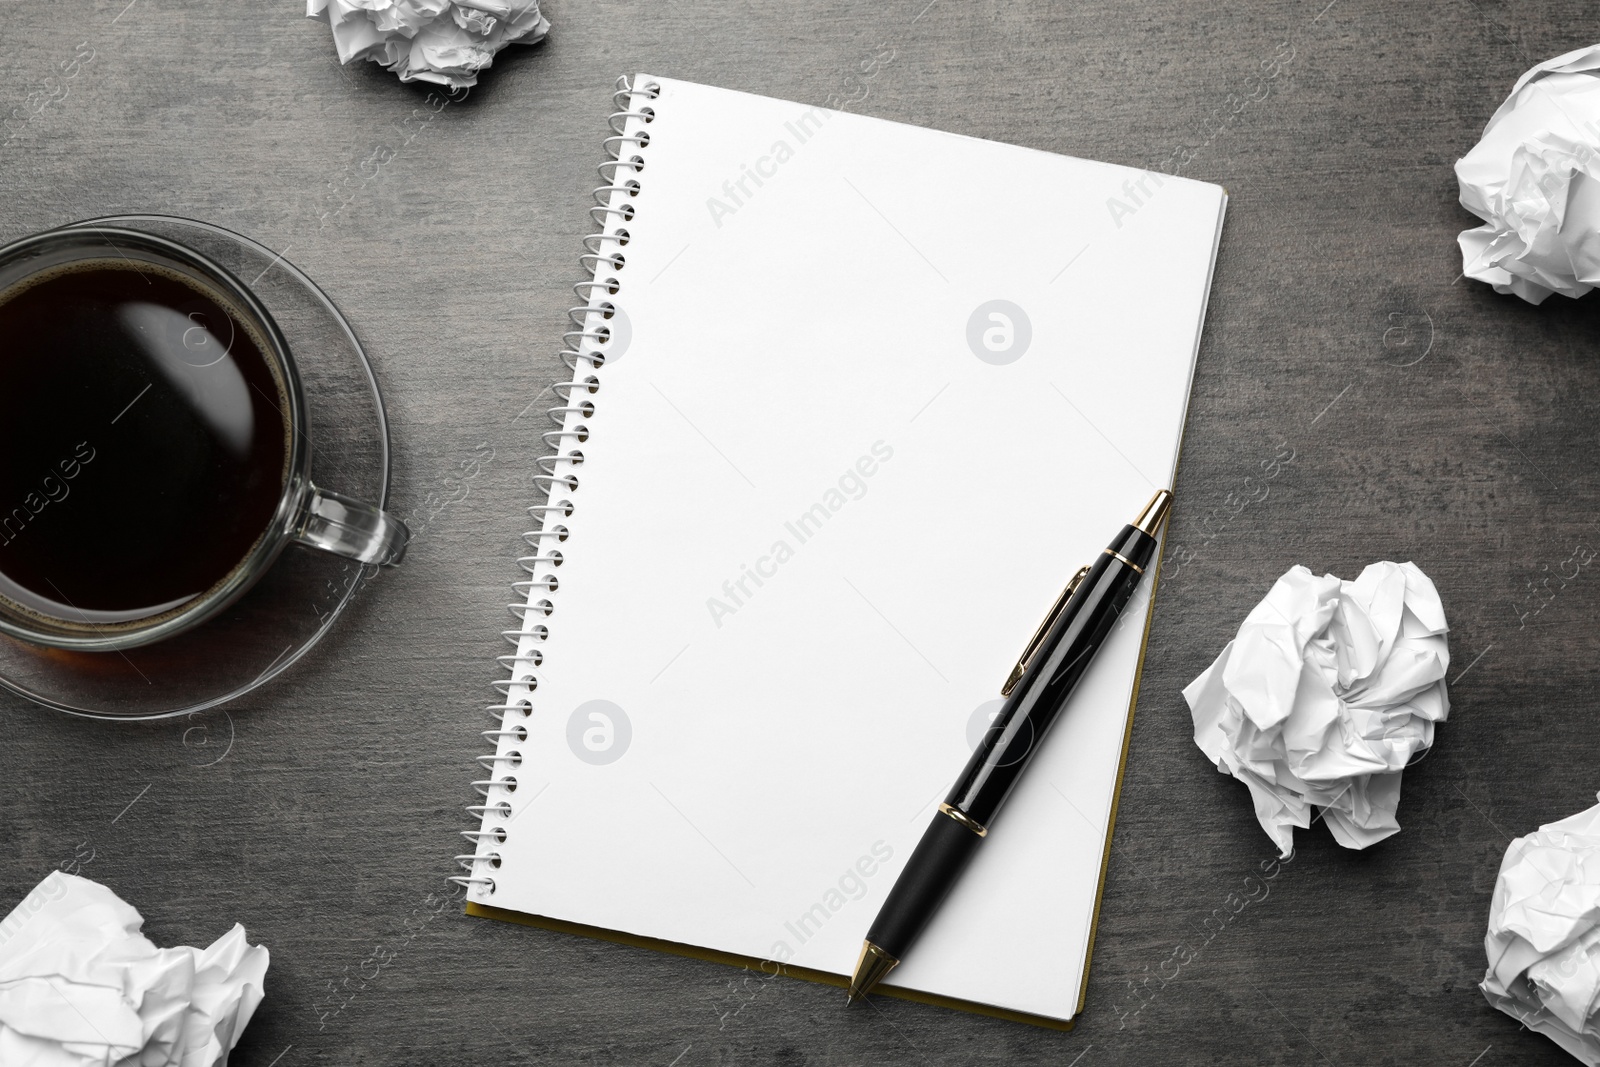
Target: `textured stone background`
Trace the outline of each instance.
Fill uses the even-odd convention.
[[[426,95],[371,65],[340,69],[326,27],[303,19],[294,0],[249,4],[168,0],[11,0],[0,6],[0,114],[16,114],[0,158],[0,238],[120,210],[204,217],[289,252],[349,314],[375,358],[394,424],[394,509],[409,514],[483,441],[497,458],[318,651],[264,691],[208,719],[123,728],[75,720],[0,696],[0,905],[8,907],[48,870],[74,857],[142,910],[158,943],[206,944],[237,919],[273,950],[270,994],[239,1049],[236,1064],[907,1064],[1022,1063],[1477,1064],[1570,1062],[1553,1045],[1488,1008],[1476,988],[1493,876],[1509,839],[1593,803],[1600,767],[1594,701],[1600,574],[1562,564],[1596,544],[1597,304],[1553,298],[1538,310],[1461,279],[1454,234],[1466,224],[1450,169],[1524,68],[1594,39],[1592,11],[1576,2],[1387,4],[1381,0],[1145,4],[554,2],[549,43],[506,54],[477,90],[406,142],[399,125]],[[499,637],[537,442],[510,422],[561,371],[556,356],[614,76],[638,68],[803,101],[853,95],[862,113],[1126,164],[1155,167],[1187,149],[1187,175],[1226,184],[1233,194],[1195,386],[1172,528],[1084,1016],[1069,1035],[887,1000],[847,1014],[836,991],[791,981],[745,984],[733,969],[460,916],[435,902],[454,853]],[[1206,665],[1276,576],[1297,561],[1347,577],[1380,558],[1416,560],[1437,582],[1453,625],[1452,716],[1430,758],[1407,773],[1399,836],[1363,855],[1342,850],[1317,826],[1269,889],[1212,936],[1205,922],[1272,852],[1241,786],[1213,771],[1192,744],[1180,688]],[[20,124],[80,41],[95,50],[59,99]],[[1267,96],[1236,109],[1265,62],[1275,71]],[[1199,952],[1174,978],[1162,965],[1179,943]],[[894,59],[868,80],[858,65],[889,48]],[[362,165],[385,146],[399,154],[373,173]],[[1018,189],[1020,234],[1034,195]]]

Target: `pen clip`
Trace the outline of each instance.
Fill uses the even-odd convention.
[[[1002,696],[1009,696],[1030,665],[1040,646],[1091,569],[1085,565],[1074,574],[1028,643],[1001,689]]]

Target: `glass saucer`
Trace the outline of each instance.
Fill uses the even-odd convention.
[[[226,612],[190,631],[146,647],[117,652],[70,652],[33,645],[0,635],[0,686],[46,706],[74,714],[107,719],[152,719],[194,713],[243,696],[276,677],[307,653],[327,633],[375,568],[298,545],[289,545],[260,581]],[[327,296],[299,269],[263,245],[215,225],[168,216],[124,215],[86,221],[144,231],[185,244],[230,272],[262,301],[285,335],[302,377],[314,450],[311,473],[314,484],[381,507],[386,506],[390,465],[387,422],[375,375],[355,333]],[[116,551],[115,527],[108,532],[107,551]]]

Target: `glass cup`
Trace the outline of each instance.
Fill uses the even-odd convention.
[[[398,564],[410,535],[403,523],[378,508],[315,486],[309,476],[313,448],[303,390],[293,355],[277,324],[251,291],[220,266],[194,250],[154,234],[106,226],[71,226],[27,237],[0,249],[0,294],[11,293],[31,277],[75,263],[118,259],[187,277],[203,291],[215,293],[256,339],[287,401],[281,412],[286,433],[287,466],[276,509],[254,545],[219,582],[188,600],[141,617],[108,621],[98,612],[80,612],[56,603],[45,611],[0,570],[0,632],[43,646],[84,651],[109,651],[141,647],[192,629],[234,603],[262,577],[289,544],[297,543],[364,563],[385,566]],[[114,535],[108,541],[108,551],[116,548]]]

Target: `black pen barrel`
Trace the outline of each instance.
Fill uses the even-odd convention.
[[[850,982],[849,1000],[866,995],[893,969],[921,933],[977,850],[992,820],[1088,668],[1096,652],[1111,635],[1141,578],[1157,557],[1155,536],[1171,507],[1171,492],[1162,489],[1089,567],[1081,570],[1045,622],[1049,632],[1036,633],[1002,691],[1010,694],[896,880],[867,935]]]
[[[897,879],[866,936],[866,940],[899,959],[921,933],[976,851],[982,838],[975,832],[941,811],[936,814]]]
[[[946,804],[987,828],[1091,663],[1097,650],[1111,633],[1145,571],[1154,561],[1157,543],[1154,537],[1133,525],[1127,525],[1098,558],[1052,628],[1041,648],[1045,650],[1031,663],[1000,710],[947,797]]]
[[[1155,553],[1156,539],[1130,524],[1096,561],[1042,645],[1048,652],[1028,667],[946,799],[945,809],[937,813],[902,870],[865,939],[898,959],[916,940],[979,847],[988,826],[1092,660],[1094,653],[1111,631]]]

